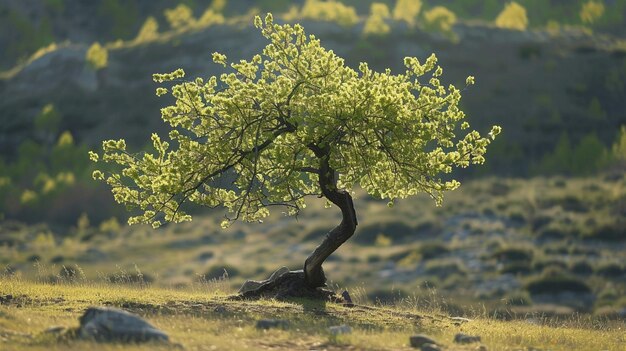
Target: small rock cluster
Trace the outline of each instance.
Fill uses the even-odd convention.
[[[410,336],[410,343],[411,347],[420,349],[422,351],[440,351],[441,348],[437,342],[429,336],[421,334]],[[461,333],[455,334],[455,336],[453,341],[458,344],[467,344],[476,343],[481,341],[481,336],[474,336]],[[484,351],[488,350],[482,344],[479,348],[479,350]]]

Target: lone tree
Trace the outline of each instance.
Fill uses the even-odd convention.
[[[171,125],[168,143],[153,133],[152,140],[156,153],[129,154],[124,140],[104,140],[102,160],[123,166],[119,173],[94,172],[94,178],[106,181],[111,187],[116,201],[140,212],[129,219],[129,223],[147,223],[157,227],[164,222],[179,222],[192,220],[180,205],[191,203],[213,208],[224,205],[230,214],[221,224],[226,228],[233,220],[260,221],[269,214],[270,207],[284,206],[292,216],[305,207],[305,198],[311,195],[323,197],[342,211],[342,220],[305,261],[303,270],[282,275],[279,279],[257,284],[246,296],[266,294],[319,296],[326,281],[322,266],[325,259],[354,234],[358,222],[350,192],[357,185],[376,198],[387,199],[390,205],[397,199],[426,192],[440,205],[444,191],[453,190],[461,184],[456,180],[444,181],[440,176],[451,172],[453,168],[483,163],[487,146],[500,131],[498,126],[493,127],[488,137],[481,137],[477,131],[459,132],[470,128],[459,106],[461,91],[451,85],[446,88],[439,81],[442,70],[433,54],[422,65],[417,58],[405,57],[406,72],[399,74],[373,72],[364,62],[355,70],[345,65],[344,60],[331,51],[324,49],[313,35],[307,36],[300,25],[275,25],[270,13],[263,22],[258,16],[253,22],[270,44],[250,60],[229,64],[233,71],[207,79],[183,80],[184,72],[180,69],[168,74],[154,74],[153,79],[159,83],[172,81],[171,92],[177,102],[161,110],[163,120]],[[213,62],[227,66],[227,56],[214,52]],[[100,155],[90,151],[91,160],[98,162]],[[159,87],[156,95],[168,93],[167,88]],[[466,85],[473,85],[473,77],[467,77]],[[430,78],[425,82],[419,81],[425,74]]]

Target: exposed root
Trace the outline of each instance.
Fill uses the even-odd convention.
[[[336,295],[333,291],[323,288],[313,288],[307,285],[305,281],[303,270],[285,272],[277,277],[260,282],[253,282],[256,286],[252,288],[246,288],[248,283],[243,285],[239,295],[233,296],[232,299],[249,299],[272,298],[282,300],[293,298],[305,298],[315,300],[322,300],[340,303],[344,303],[344,299],[340,296]]]

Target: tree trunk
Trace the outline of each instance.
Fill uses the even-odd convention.
[[[304,278],[307,285],[313,288],[325,286],[326,280],[322,267],[323,262],[338,248],[350,238],[354,233],[358,224],[351,195],[345,191],[338,190],[336,184],[335,171],[329,166],[329,149],[310,145],[309,148],[320,158],[319,183],[323,196],[341,209],[342,215],[342,222],[328,233],[323,241],[310,255],[306,260],[304,266]]]

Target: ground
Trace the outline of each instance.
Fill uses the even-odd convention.
[[[459,321],[435,310],[419,310],[409,304],[393,307],[358,306],[346,307],[336,304],[301,300],[282,302],[272,300],[250,301],[229,301],[220,290],[219,282],[199,284],[183,289],[165,289],[148,286],[93,283],[53,284],[32,283],[16,278],[0,278],[0,350],[115,350],[123,347],[118,344],[95,344],[90,342],[59,340],[43,331],[52,326],[77,327],[77,319],[88,306],[99,305],[116,306],[141,315],[170,335],[173,342],[181,344],[185,350],[232,350],[255,349],[288,350],[409,350],[409,336],[420,333],[429,335],[443,345],[445,350],[476,350],[480,343],[462,346],[453,343],[454,335],[459,332],[482,336],[482,345],[490,350],[623,350],[626,342],[626,333],[622,322],[596,322],[584,317],[573,317],[554,326],[534,320],[504,322],[480,315],[468,321]],[[255,328],[256,320],[274,318],[289,320],[289,326],[284,330],[279,329],[261,330]],[[329,333],[328,326],[347,324],[353,328],[352,334],[333,336]],[[124,346],[124,350],[143,350],[166,349],[170,347],[151,344]]]

